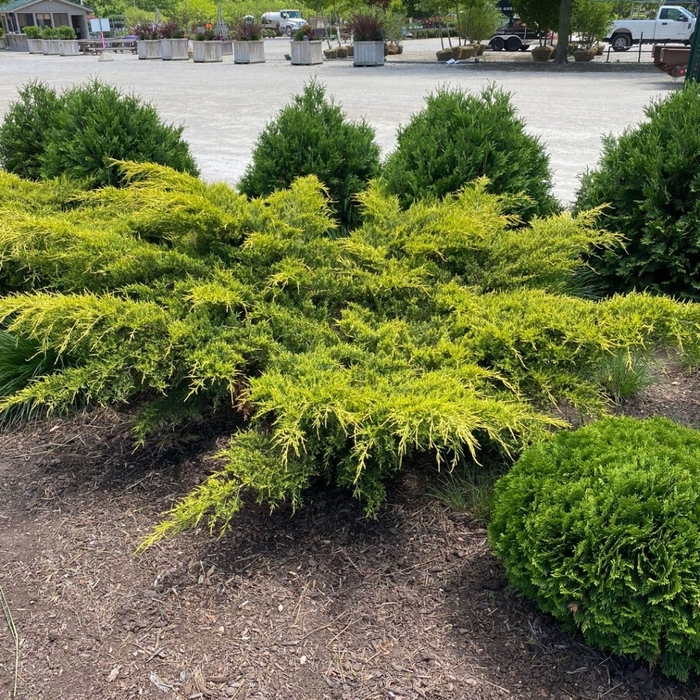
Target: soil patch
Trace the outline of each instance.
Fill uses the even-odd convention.
[[[402,474],[377,521],[367,521],[345,494],[326,490],[298,514],[249,506],[236,521],[232,532],[213,540],[203,528],[158,545],[139,557],[133,549],[166,509],[204,477],[212,465],[206,457],[217,446],[204,434],[187,445],[162,445],[134,454],[128,434],[128,417],[104,410],[63,420],[49,420],[0,435],[0,580],[21,637],[19,698],[74,700],[144,698],[326,700],[451,699],[689,699],[700,697],[698,682],[681,685],[649,672],[646,666],[597,653],[508,589],[500,565],[491,556],[483,527],[467,514],[454,514],[421,495],[426,490],[417,471]],[[661,373],[657,384],[624,406],[625,413],[640,416],[662,414],[694,426],[700,421],[700,380],[671,366]],[[9,632],[0,618],[0,698],[12,696],[14,651]]]

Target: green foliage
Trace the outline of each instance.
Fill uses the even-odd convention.
[[[351,228],[358,224],[360,217],[355,198],[379,172],[379,149],[374,140],[374,130],[364,122],[354,123],[347,121],[340,107],[326,97],[325,87],[313,80],[304,87],[302,94],[294,96],[292,103],[280,112],[274,121],[268,124],[258,138],[253,152],[252,161],[239,185],[240,191],[252,197],[259,197],[287,187],[299,176],[316,175],[326,187],[331,200],[331,207],[343,226]]]
[[[50,131],[61,109],[61,102],[54,89],[45,84],[35,81],[20,88],[18,100],[10,104],[0,127],[0,164],[4,169],[21,177],[34,180],[41,179],[42,160],[47,146]]]
[[[515,11],[524,23],[544,32],[558,27],[559,18],[560,0],[513,0],[513,6]]]
[[[664,673],[686,681],[690,672],[700,672],[700,496],[697,485],[700,474],[700,434],[659,418],[642,421],[626,419],[606,419],[572,433],[562,432],[552,440],[528,449],[496,487],[489,535],[497,556],[503,559],[509,581],[542,608],[572,628],[580,630],[589,643],[616,654],[625,654],[661,667]]]
[[[464,0],[461,4],[458,24],[460,35],[465,38],[474,42],[479,42],[494,35],[497,29],[508,21],[494,0]]]
[[[235,407],[245,424],[219,456],[218,472],[177,505],[154,534],[155,539],[201,522],[224,530],[245,500],[300,505],[311,482],[319,477],[349,489],[374,516],[384,500],[386,481],[410,459],[448,470],[494,456],[506,460],[563,423],[552,417],[551,406],[564,400],[586,415],[599,415],[608,409],[611,400],[597,370],[604,357],[618,350],[634,354],[657,345],[679,347],[690,362],[700,358],[700,311],[693,305],[638,294],[596,302],[576,297],[582,254],[616,244],[618,238],[597,228],[595,212],[558,215],[516,228],[516,218],[504,213],[512,199],[488,193],[486,181],[476,181],[455,196],[419,202],[403,211],[397,199],[371,184],[360,196],[364,225],[338,237],[323,184],[311,175],[262,199],[249,199],[223,185],[208,185],[188,175],[152,164],[120,163],[124,188],[107,187],[71,197],[55,183],[25,183],[10,175],[0,178],[0,282],[7,295],[0,299],[0,321],[10,333],[57,357],[58,368],[0,400],[0,410],[68,411],[78,404],[128,404],[140,407],[135,427],[138,440],[146,440],[151,432]]]
[[[42,177],[49,178],[64,175],[83,181],[94,187],[119,184],[119,175],[111,163],[112,159],[159,163],[194,175],[198,173],[187,144],[181,138],[183,128],[162,124],[154,107],[144,103],[136,96],[123,94],[115,88],[96,81],[70,89],[62,95],[60,109],[51,128],[42,161]]]
[[[638,353],[633,354],[619,349],[603,357],[598,370],[598,380],[615,402],[619,404],[623,400],[636,394],[653,383],[653,362],[647,355]]]
[[[602,2],[598,0],[574,0],[571,12],[571,32],[580,35],[582,45],[588,48],[604,38],[616,12],[616,6],[614,2]]]
[[[538,139],[525,133],[524,124],[516,115],[509,94],[491,85],[479,95],[469,95],[459,90],[440,88],[426,99],[426,108],[413,116],[409,123],[400,129],[397,136],[398,146],[386,162],[381,180],[388,192],[398,195],[402,207],[406,208],[418,200],[428,197],[441,198],[456,191],[475,178],[485,176],[490,180],[489,191],[500,194],[524,195],[529,199],[521,199],[515,209],[525,218],[552,213],[558,207],[551,193],[551,177],[547,154]]]
[[[0,399],[9,396],[22,390],[33,380],[47,373],[54,367],[56,356],[53,352],[42,353],[36,343],[16,337],[0,329]],[[25,411],[13,412],[5,412],[2,416],[3,423],[16,418],[27,418],[26,406]]]
[[[22,29],[22,32],[30,39],[38,39],[42,38],[42,30],[40,26],[27,26]]]
[[[575,207],[582,209],[609,203],[604,224],[609,229],[624,235],[624,242],[590,261],[609,293],[640,289],[692,299],[700,299],[700,240],[696,234],[700,225],[700,200],[697,195],[700,185],[700,134],[694,126],[700,118],[700,85],[691,83],[664,100],[653,103],[646,111],[648,121],[629,129],[617,138],[610,136],[604,139],[602,156],[597,168],[584,174]]]
[[[117,89],[95,80],[85,85],[71,88],[58,97],[53,89],[36,81],[21,88],[19,100],[11,104],[0,130],[0,162],[6,170],[29,179],[69,177],[92,187],[120,184],[119,171],[113,166],[113,160],[126,159],[136,161],[159,163],[192,174],[197,174],[197,168],[181,135],[183,128],[165,125],[161,122],[155,109],[134,96],[121,94]]]

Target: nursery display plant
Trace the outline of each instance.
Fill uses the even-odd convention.
[[[234,29],[233,34],[234,38],[233,45],[234,63],[241,64],[261,63],[265,62],[264,42],[261,26],[253,22],[241,20]]]
[[[700,498],[696,487],[700,472],[700,432],[659,418],[642,421],[626,418],[608,418],[572,432],[565,431],[525,451],[509,473],[496,484],[489,536],[497,555],[503,559],[509,581],[543,609],[573,629],[580,630],[589,643],[607,651],[639,659],[682,681],[700,670]]]
[[[384,23],[376,13],[358,13],[352,16],[348,24],[348,29],[352,32],[353,40],[353,65],[359,67],[384,65],[385,49],[385,32]]]
[[[614,348],[637,353],[653,345],[678,348],[689,361],[698,361],[700,308],[666,298],[635,294],[598,302],[576,297],[576,274],[584,251],[615,244],[617,238],[598,229],[595,213],[553,215],[521,226],[503,210],[507,202],[480,181],[441,201],[419,202],[402,211],[397,199],[372,186],[362,194],[363,224],[341,236],[321,183],[312,175],[262,199],[249,199],[223,185],[207,185],[188,175],[155,165],[121,163],[125,186],[78,193],[59,181],[30,183],[2,173],[0,187],[8,214],[0,222],[0,253],[3,263],[0,315],[6,332],[57,356],[57,365],[0,401],[0,411],[55,412],[86,404],[139,406],[133,429],[138,439],[228,410],[238,413],[238,425],[221,451],[215,472],[177,505],[145,543],[205,522],[213,531],[227,530],[246,500],[299,506],[319,477],[360,498],[368,515],[376,515],[384,502],[388,480],[407,463],[423,456],[424,466],[447,468],[479,457],[484,449],[511,456],[564,423],[552,415],[551,406],[564,401],[584,415],[601,415],[609,402],[595,369]]]
[[[312,65],[322,63],[323,59],[322,40],[314,40],[314,30],[310,25],[306,24],[294,33],[291,43],[291,61],[292,65]]]

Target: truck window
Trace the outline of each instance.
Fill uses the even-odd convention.
[[[685,15],[681,10],[674,8],[665,8],[660,11],[660,19],[666,19],[672,21],[679,21],[684,22],[689,21]]]

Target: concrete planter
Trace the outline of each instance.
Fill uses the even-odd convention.
[[[193,61],[198,63],[213,62],[222,62],[222,41],[193,41],[192,45],[193,51]]]
[[[162,40],[158,39],[154,40],[138,40],[137,44],[138,58],[142,60],[158,59],[162,59],[163,56],[162,51]]]
[[[361,41],[359,42],[354,42],[354,50],[353,65],[357,67],[360,66],[379,66],[384,65],[385,60],[384,55],[384,42],[380,41],[365,42]]]
[[[311,65],[323,63],[323,58],[322,41],[291,41],[291,61],[292,65]]]
[[[233,45],[234,63],[240,64],[265,63],[264,44],[264,40],[250,41],[240,41],[234,40]]]
[[[161,51],[163,60],[188,60],[188,38],[169,39],[161,39]]]
[[[78,40],[59,40],[59,54],[62,56],[76,56],[80,54],[79,44]]]
[[[28,38],[24,33],[14,33],[12,34],[7,34],[4,36],[6,48],[11,51],[22,51],[24,52],[29,51]]]
[[[43,40],[41,39],[27,39],[28,50],[30,54],[44,54]]]
[[[5,41],[4,37],[0,37],[0,50],[4,50],[6,48]]]
[[[45,55],[60,55],[60,48],[61,40],[55,39],[49,39],[51,40],[44,39],[43,41],[42,39],[43,49],[42,53]]]

